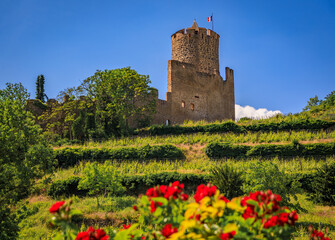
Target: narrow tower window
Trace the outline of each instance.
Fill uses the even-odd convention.
[[[192,103],[191,102],[190,107],[191,111],[194,111],[194,104]]]
[[[181,107],[184,108],[185,108],[185,101],[182,101],[181,103]]]

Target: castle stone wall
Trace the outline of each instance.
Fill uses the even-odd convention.
[[[177,32],[171,36],[172,44],[172,60],[176,60],[181,62],[193,64],[196,66],[197,71],[202,72],[212,73],[219,70],[219,35],[212,31],[208,30],[203,28],[199,28],[198,30],[189,28],[184,33],[184,29]]]
[[[166,100],[158,100],[157,105],[157,111],[153,123],[158,124],[164,124],[168,122],[171,124],[182,123],[186,120],[191,120],[196,121],[203,120],[212,121],[230,119],[235,120],[234,76],[233,70],[227,67],[225,70],[226,80],[222,78],[219,71],[219,35],[213,31],[198,27],[195,21],[191,28],[183,29],[178,31],[171,36],[172,44],[172,59],[168,63],[168,90]]]

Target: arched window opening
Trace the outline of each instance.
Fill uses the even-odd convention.
[[[170,120],[166,120],[166,124],[167,126],[171,125],[171,124]]]
[[[194,111],[194,104],[192,103],[191,102],[190,107],[191,111]]]
[[[181,103],[181,107],[184,108],[185,108],[185,101],[182,101]]]

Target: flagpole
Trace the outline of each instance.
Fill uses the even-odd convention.
[[[212,14],[212,18],[211,16],[212,20],[211,18],[212,22],[212,31],[214,31],[214,26],[213,13]]]

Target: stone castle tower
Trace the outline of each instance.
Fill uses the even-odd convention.
[[[234,76],[233,69],[225,68],[226,81],[221,76],[219,70],[219,35],[212,30],[198,27],[196,20],[190,28],[179,30],[171,36],[172,42],[172,60],[168,60],[168,91],[166,94],[166,100],[157,100],[157,112],[153,122],[156,124],[168,124],[182,123],[186,120],[194,120],[192,121],[204,120],[211,121],[229,119],[235,120]]]

